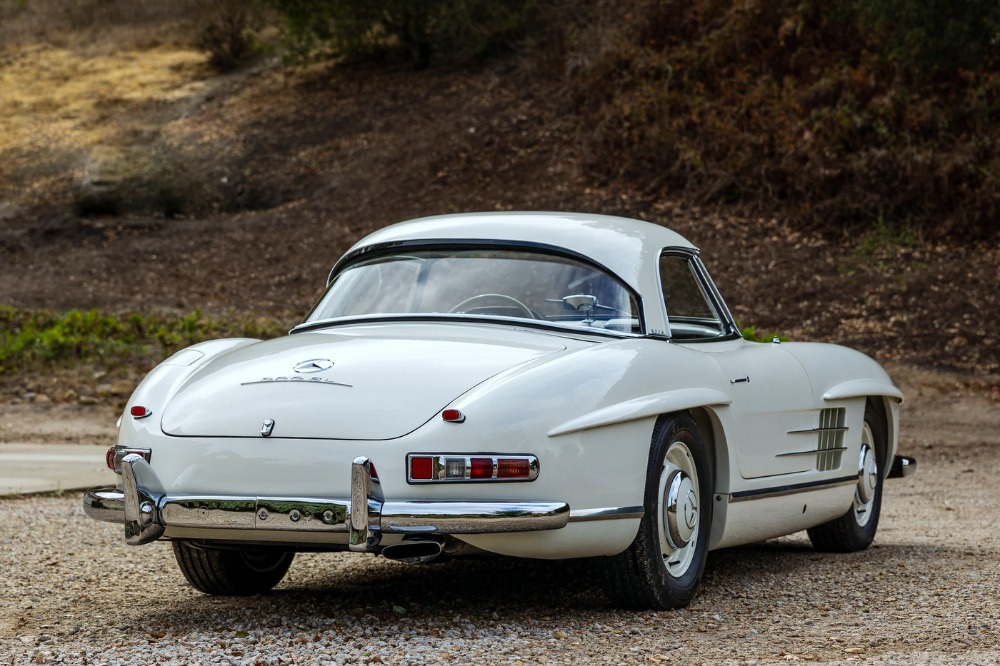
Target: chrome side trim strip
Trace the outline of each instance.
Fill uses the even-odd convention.
[[[820,427],[809,429],[787,431],[787,434],[812,434],[828,432],[836,433],[849,431],[849,427]]]
[[[642,506],[629,506],[625,507],[611,507],[577,510],[571,511],[568,522],[572,523],[577,522],[584,522],[608,520],[633,519],[641,518],[644,514],[644,510]]]
[[[798,456],[807,455],[811,456],[819,454],[841,451],[846,451],[847,447],[842,446],[826,449],[817,449],[794,452],[790,452],[775,454],[777,458],[792,456]]]
[[[824,481],[811,482],[754,490],[735,492],[729,495],[729,503],[784,496],[805,492],[856,484],[858,483],[858,474]]]

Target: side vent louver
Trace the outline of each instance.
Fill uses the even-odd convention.
[[[841,467],[844,439],[845,408],[840,408],[821,409],[818,436],[818,450],[816,467],[818,471],[827,471],[837,469]]]

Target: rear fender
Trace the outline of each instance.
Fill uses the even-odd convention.
[[[722,406],[730,404],[731,400],[729,396],[716,390],[715,389],[680,389],[639,397],[612,405],[587,413],[558,425],[548,432],[549,438],[580,431],[619,423],[708,406]]]

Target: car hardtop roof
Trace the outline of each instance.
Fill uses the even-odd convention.
[[[367,236],[352,247],[346,256],[352,255],[363,248],[414,241],[466,241],[475,240],[509,242],[513,244],[536,244],[561,248],[586,257],[606,267],[633,286],[637,286],[643,263],[657,259],[662,248],[681,248],[697,252],[697,248],[679,234],[657,224],[621,217],[582,213],[552,212],[483,212],[425,217],[388,226]]]

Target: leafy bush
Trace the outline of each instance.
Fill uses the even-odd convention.
[[[202,26],[195,45],[209,54],[209,64],[218,71],[226,72],[234,70],[254,54],[254,31],[260,29],[262,22],[262,17],[256,2],[246,2],[242,0],[210,0],[202,3],[200,22]]]
[[[937,72],[951,77],[961,70],[993,69],[996,65],[1000,35],[1000,4],[994,0],[855,0],[854,4],[863,21],[884,43],[889,54],[907,66],[924,73]]]
[[[787,342],[788,338],[784,335],[779,333],[759,333],[755,326],[743,326],[739,323],[741,335],[746,341],[761,343],[768,343],[772,342],[776,339],[780,342]]]
[[[116,315],[104,314],[95,309],[87,311],[73,310],[63,313],[40,310],[21,310],[3,306],[0,310],[0,375],[84,361],[113,366],[129,363],[149,364],[157,362],[177,349],[209,339],[223,337],[275,337],[285,331],[275,320],[252,320],[237,322],[206,318],[198,311],[179,317],[135,313]]]
[[[835,234],[867,228],[881,220],[922,233],[984,237],[997,233],[993,220],[1000,214],[1000,147],[996,130],[1000,117],[1000,77],[994,40],[1000,4],[975,17],[980,0],[967,0],[948,22],[940,18],[946,0],[834,0],[779,0],[732,3],[719,0],[642,0],[624,14],[615,3],[604,2],[593,25],[577,37],[569,55],[574,105],[588,130],[583,139],[588,168],[605,180],[620,178],[651,196],[681,192],[698,202],[735,204],[752,211],[780,211]],[[952,48],[976,38],[968,53],[978,53],[978,70],[961,69],[971,62]],[[936,27],[942,32],[938,41],[925,39]],[[899,26],[887,20],[901,13]],[[937,82],[947,72],[947,86]]]
[[[398,50],[406,54],[417,69],[428,66],[432,55],[446,59],[460,59],[486,55],[510,45],[528,26],[535,4],[533,0],[410,0],[404,3],[393,0],[369,0],[363,3],[352,0],[266,0],[284,19],[286,38],[292,54],[301,59],[318,53],[353,58]]]

